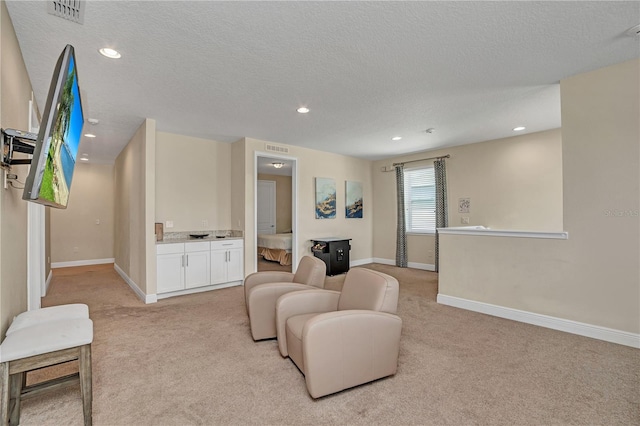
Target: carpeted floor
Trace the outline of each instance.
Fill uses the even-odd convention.
[[[88,303],[96,334],[93,345],[94,425],[300,425],[323,424],[358,425],[640,425],[640,350],[435,304],[437,275],[429,272],[375,264],[366,266],[396,276],[401,283],[399,313],[404,322],[399,367],[397,375],[316,400],[308,396],[303,377],[291,361],[280,356],[274,340],[253,342],[250,336],[241,286],[163,300],[144,306],[110,266],[56,271],[44,306],[78,302]],[[22,425],[82,425],[82,410],[78,387],[70,388],[23,402]],[[328,277],[327,288],[340,289],[344,276]]]

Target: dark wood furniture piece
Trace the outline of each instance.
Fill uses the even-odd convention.
[[[331,276],[346,273],[349,269],[350,238],[331,237],[329,238],[324,238],[312,239],[312,245],[311,249],[315,257],[319,258],[325,262],[327,269],[327,275]]]

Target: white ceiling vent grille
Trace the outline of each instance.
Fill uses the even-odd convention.
[[[48,13],[76,23],[83,24],[84,20],[84,14],[85,0],[55,0],[51,1],[48,1]]]
[[[266,151],[267,151],[284,154],[288,154],[289,152],[289,148],[287,147],[270,144],[266,144]]]

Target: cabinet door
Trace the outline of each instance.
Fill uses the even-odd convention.
[[[223,283],[227,281],[227,250],[211,250],[211,280],[210,284],[216,284]]]
[[[228,250],[227,263],[227,281],[234,281],[243,280],[244,276],[243,275],[244,270],[243,265],[243,248],[234,248]]]
[[[186,253],[185,268],[185,288],[191,288],[210,285],[210,251],[201,251],[199,252],[192,252]]]
[[[157,255],[157,294],[181,290],[184,290],[184,278],[183,257],[183,253],[174,253],[170,254],[161,254]]]

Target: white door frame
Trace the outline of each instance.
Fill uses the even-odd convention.
[[[45,207],[39,204],[28,202],[28,209],[27,240],[27,306],[28,310],[40,309],[41,305],[41,299],[46,293],[45,268]]]
[[[27,310],[41,309],[41,298],[46,295],[45,264],[45,209],[44,205],[28,202],[27,219]],[[29,103],[29,128],[30,132],[38,133],[39,125],[39,120],[37,108],[32,91]]]
[[[297,189],[298,185],[297,158],[288,156],[275,154],[264,152],[254,151],[254,210],[253,214],[254,230],[254,247],[257,247],[257,192],[258,170],[258,158],[260,157],[278,160],[286,160],[292,162],[292,169],[291,173],[292,185],[292,271],[295,272],[299,261],[298,246],[298,231],[297,227],[298,221],[298,207],[297,203],[298,195]],[[253,270],[257,272],[257,257],[254,252],[253,258]]]

